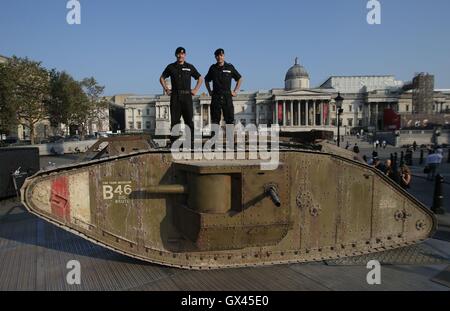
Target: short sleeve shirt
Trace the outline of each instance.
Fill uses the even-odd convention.
[[[232,79],[238,82],[241,78],[241,74],[237,71],[233,65],[225,62],[223,66],[220,66],[217,64],[212,65],[209,70],[207,75],[205,77],[205,82],[213,82],[213,93],[218,94],[227,94],[231,92],[231,83]]]
[[[176,63],[169,64],[163,72],[161,76],[165,79],[170,77],[171,79],[172,90],[185,91],[191,91],[191,78],[198,80],[201,75],[193,65],[186,62],[182,65],[175,62]]]

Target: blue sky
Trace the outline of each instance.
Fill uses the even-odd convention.
[[[81,0],[82,25],[70,25],[66,24],[67,0],[0,0],[0,54],[8,56],[16,55],[42,61],[46,67],[69,71],[77,79],[93,75],[105,87],[108,95],[123,93],[152,94],[161,92],[158,79],[165,66],[174,60],[173,52],[180,45],[187,49],[188,59],[204,76],[214,60],[213,51],[219,47],[225,48],[227,61],[232,62],[245,78],[243,89],[248,90],[268,89],[283,86],[284,75],[297,55],[310,74],[312,86],[317,86],[331,75],[393,74],[400,80],[410,80],[414,73],[424,71],[435,74],[437,88],[450,88],[450,0],[381,0],[382,24],[374,26],[366,24],[367,0],[284,0],[270,1],[222,0],[169,1],[131,0]]]

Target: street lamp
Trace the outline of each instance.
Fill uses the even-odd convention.
[[[340,146],[340,116],[342,115],[343,111],[342,106],[344,99],[340,94],[340,91],[335,99],[336,110],[337,134],[337,144],[339,148]]]

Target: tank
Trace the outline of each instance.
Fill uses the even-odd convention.
[[[289,136],[279,147],[279,167],[273,171],[261,170],[261,160],[175,160],[169,149],[148,150],[85,162],[40,172],[26,180],[21,190],[22,202],[30,212],[51,223],[97,244],[122,254],[148,262],[186,269],[216,269],[319,261],[380,252],[422,242],[432,236],[436,228],[436,217],[420,202],[379,171],[367,165],[352,153],[338,148],[325,140],[312,143],[301,143]]]

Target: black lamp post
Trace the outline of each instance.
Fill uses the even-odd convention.
[[[340,94],[340,91],[335,99],[336,110],[336,114],[337,118],[336,117],[337,127],[337,146],[340,147],[340,116],[342,115],[343,111],[342,106],[344,99]]]

